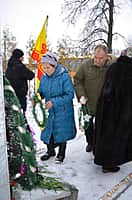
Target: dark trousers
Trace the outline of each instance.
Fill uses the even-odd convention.
[[[86,142],[87,140],[88,145],[92,145],[93,147],[93,141],[94,131],[94,127],[93,120],[94,116],[93,116],[90,118],[89,125],[88,129],[85,130]]]
[[[49,154],[54,154],[55,152],[55,148],[58,147],[59,147],[59,150],[57,156],[63,156],[61,157],[65,158],[66,144],[66,142],[65,142],[54,144],[54,140],[53,135],[51,135],[50,142],[51,143],[47,144],[47,150]]]
[[[26,96],[22,96],[24,97],[18,97],[21,107],[23,110],[24,113],[26,110],[27,104],[27,100]]]

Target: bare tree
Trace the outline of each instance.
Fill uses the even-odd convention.
[[[2,60],[4,72],[6,69],[7,65],[7,61],[11,55],[12,51],[15,49],[17,42],[16,43],[16,38],[10,31],[8,27],[5,27],[3,30],[3,34],[2,45],[3,49],[2,47],[2,55],[3,53]]]
[[[30,35],[26,45],[26,52],[29,58],[31,56],[32,50],[34,46],[35,42],[34,36]]]
[[[117,7],[115,3],[115,1],[116,1],[117,5],[121,5],[122,0],[119,1],[117,0],[65,0],[63,5],[62,12],[67,12],[66,17],[65,19],[69,22],[73,24],[77,22],[80,17],[83,16],[86,20],[84,27],[81,34],[81,38],[80,40],[81,46],[84,50],[89,49],[89,50],[99,42],[106,44],[108,48],[109,53],[113,52],[112,51],[112,41],[114,36],[119,34],[117,33],[113,33],[114,16],[115,14],[116,8],[119,8],[119,6]]]
[[[66,57],[77,57],[81,55],[82,55],[80,49],[76,44],[76,41],[72,40],[70,37],[65,35],[61,40],[58,40],[57,45],[57,50],[60,60]]]
[[[132,46],[132,35],[128,35],[127,41],[128,41],[129,46]]]
[[[34,63],[34,61],[31,57],[32,52],[35,42],[34,36],[30,35],[26,45],[26,54],[28,62],[28,67],[32,69],[33,67],[33,69],[36,68],[36,65],[32,63]]]

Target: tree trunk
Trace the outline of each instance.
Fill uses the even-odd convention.
[[[110,0],[109,3],[109,16],[108,31],[108,40],[107,38],[108,44],[108,52],[111,53],[112,53],[112,40],[113,26],[113,14],[114,4],[114,0]]]

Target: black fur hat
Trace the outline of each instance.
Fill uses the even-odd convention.
[[[18,59],[24,55],[24,52],[22,50],[18,49],[14,49],[13,53],[12,54],[13,57]]]

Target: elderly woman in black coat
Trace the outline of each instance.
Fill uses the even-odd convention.
[[[127,162],[132,161],[132,58],[125,55],[118,58],[116,62],[111,65],[107,72],[100,96],[98,100],[97,107],[95,127],[95,145],[94,152],[95,158],[94,160],[95,164],[102,166],[102,170],[104,173],[111,172],[116,172],[120,170],[119,164],[120,165]]]
[[[26,107],[27,105],[26,101],[26,97],[28,89],[28,85],[27,81],[30,80],[32,80],[34,77],[35,76],[33,72],[26,67],[22,62],[24,59],[24,54],[22,50],[20,49],[15,49],[12,53],[12,55],[8,62],[8,66],[5,75],[8,80],[9,80],[11,85],[15,91],[16,94],[20,102],[22,108],[24,112],[26,111]]]

